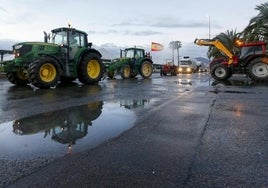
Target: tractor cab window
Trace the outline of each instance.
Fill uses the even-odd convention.
[[[125,53],[125,57],[132,58],[134,58],[134,50],[127,50]]]
[[[143,51],[139,50],[136,50],[135,58],[143,57],[144,55]]]
[[[63,44],[67,45],[67,33],[63,31],[61,32],[53,33],[51,43],[58,44],[60,45]]]
[[[241,48],[240,60],[241,59],[248,57],[249,55],[262,54],[262,46],[260,45],[258,46],[246,46]]]
[[[77,34],[70,34],[69,41],[70,46],[81,46],[80,40],[80,36]]]
[[[80,47],[86,46],[86,35],[80,33],[74,32],[76,33],[70,32],[69,35],[69,44],[72,45],[76,45]]]
[[[80,47],[81,49],[81,45],[84,45],[84,40],[83,35],[81,35],[78,33],[71,31],[69,33],[69,58],[72,59],[74,58],[76,54],[79,50]]]

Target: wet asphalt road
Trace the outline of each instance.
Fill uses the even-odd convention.
[[[139,78],[132,80],[112,80],[106,79],[97,86],[86,86],[76,83],[47,90],[37,90],[31,87],[21,88],[16,88],[4,80],[0,80],[0,136],[5,123],[39,114],[52,112],[87,104],[97,101],[102,101],[105,105],[112,101],[118,101],[119,106],[134,113],[136,118],[132,127],[114,137],[106,140],[92,148],[66,154],[60,157],[37,157],[32,153],[33,157],[11,159],[7,157],[5,153],[0,153],[0,187],[157,187],[268,187],[268,142],[267,138],[268,130],[268,97],[267,83],[257,84],[241,76],[236,77],[227,83],[214,83],[207,74],[201,74],[160,77],[158,74],[154,74],[152,79],[146,80]],[[120,118],[110,121],[110,126],[114,126],[120,122]],[[132,101],[150,101],[146,104]],[[107,115],[108,121],[113,118]],[[8,142],[5,147],[10,147]],[[110,109],[111,114],[114,109]]]

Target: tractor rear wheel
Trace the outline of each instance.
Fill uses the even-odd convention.
[[[249,76],[254,80],[259,81],[264,81],[268,80],[268,64],[265,63],[262,59],[263,58],[258,58],[254,60],[249,64],[248,68],[249,72]]]
[[[151,62],[149,61],[145,61],[143,62],[142,63],[140,69],[140,73],[143,78],[148,78],[152,75],[153,71],[153,67]]]
[[[87,53],[83,58],[78,68],[78,72],[79,76],[78,77],[80,82],[81,82],[84,84],[94,84],[98,82],[103,76],[104,72],[104,66],[101,60],[101,57],[96,53]]]
[[[10,82],[13,84],[17,85],[18,86],[24,86],[28,84],[29,82],[29,80],[25,78],[21,78],[17,75],[18,74],[14,72],[10,72],[8,73],[7,74],[7,78],[9,81]]]
[[[57,61],[49,57],[43,57],[38,60],[30,64],[29,70],[30,80],[33,85],[39,88],[44,89],[52,87],[56,85],[60,78],[61,73],[61,69]]]
[[[228,67],[222,64],[214,64],[216,65],[212,66],[211,72],[211,76],[216,80],[220,80],[219,81],[228,79],[230,76],[230,71]]]
[[[126,79],[130,78],[131,74],[131,69],[130,65],[126,64],[124,65],[123,66],[121,69],[120,73],[122,78],[125,79]]]

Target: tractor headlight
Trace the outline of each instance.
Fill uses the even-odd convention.
[[[33,45],[29,44],[17,44],[19,45],[14,45],[13,47],[13,51],[15,58],[23,56],[28,53],[32,50]]]
[[[187,68],[187,72],[191,72],[191,68]]]
[[[20,53],[15,51],[14,50],[14,54],[15,58],[20,57]]]
[[[21,44],[17,45],[14,45],[13,48],[13,53],[15,57],[15,58],[20,57],[20,49],[21,49],[23,45]]]
[[[16,45],[14,46],[14,50],[19,50],[23,45],[21,43],[20,45]]]
[[[180,66],[178,69],[181,73],[182,69]]]

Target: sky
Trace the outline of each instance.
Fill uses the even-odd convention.
[[[261,0],[207,0],[203,1],[199,0],[133,0],[129,1],[123,0],[21,0],[0,0],[0,49],[6,48],[10,48],[13,43],[25,41],[43,41],[43,31],[50,32],[52,29],[60,27],[67,27],[69,22],[74,28],[88,32],[89,41],[95,46],[109,50],[118,48],[138,46],[150,50],[150,46],[151,42],[157,42],[164,45],[164,52],[152,52],[157,56],[170,56],[169,42],[179,40],[182,44],[180,51],[180,55],[185,55],[206,57],[207,47],[196,46],[193,42],[196,38],[212,38],[218,34],[230,30],[242,31],[248,24],[251,18],[257,16],[258,12],[255,7],[267,1]]]

